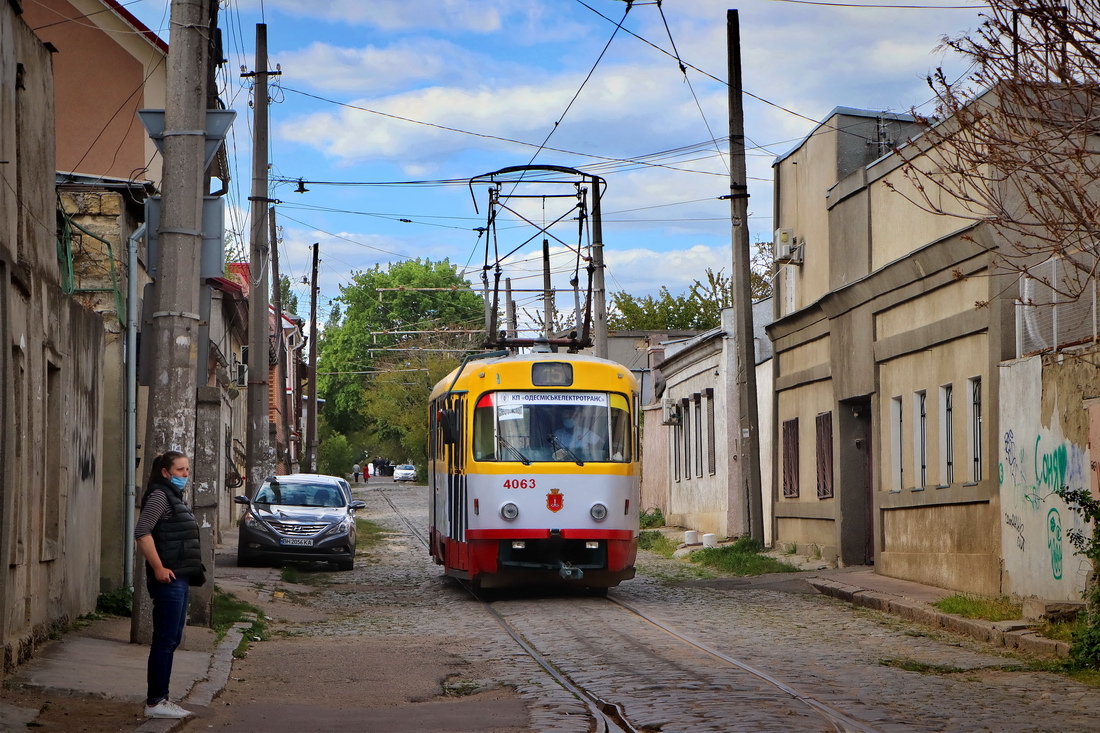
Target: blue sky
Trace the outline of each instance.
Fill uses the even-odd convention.
[[[322,312],[355,270],[410,257],[448,258],[479,280],[485,245],[475,229],[486,225],[487,196],[481,186],[475,206],[465,180],[506,166],[542,164],[591,169],[608,182],[602,206],[608,290],[653,295],[662,285],[680,293],[708,268],[730,272],[730,238],[727,159],[711,140],[728,135],[726,74],[726,12],[732,3],[709,0],[665,0],[662,4],[609,0],[232,0],[223,3],[220,18],[228,61],[221,77],[223,99],[240,114],[228,147],[235,162],[230,205],[242,212],[250,192],[250,93],[240,77],[241,66],[253,70],[255,25],[267,23],[270,64],[283,72],[272,90],[270,158],[273,178],[380,185],[305,184],[309,193],[295,193],[296,182],[273,185],[281,231],[280,267],[295,280],[305,313],[308,287],[296,282],[309,273],[310,243],[320,242]],[[771,239],[771,162],[791,148],[837,105],[888,112],[931,111],[926,75],[941,64],[955,77],[966,71],[958,60],[935,51],[941,38],[978,27],[978,9],[954,9],[960,0],[910,7],[879,7],[776,0],[748,0],[739,9],[747,138],[752,240]],[[506,275],[516,278],[516,289],[541,284],[538,238],[517,253]],[[168,0],[140,0],[125,7],[166,38]],[[497,230],[500,249],[509,251],[537,233],[535,229],[503,225]],[[531,199],[523,205],[533,221],[555,218],[554,202]],[[555,282],[564,285],[573,259],[556,243]],[[534,295],[520,294],[521,307],[540,309]],[[247,217],[235,212],[229,225],[240,232]],[[424,185],[417,181],[460,181],[450,185]],[[674,55],[688,67],[685,77]]]

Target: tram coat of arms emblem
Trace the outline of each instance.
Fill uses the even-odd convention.
[[[547,507],[550,511],[555,513],[559,511],[563,508],[564,496],[560,493],[559,489],[551,489],[549,493],[546,496],[546,503]]]

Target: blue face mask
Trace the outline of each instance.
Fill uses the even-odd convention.
[[[176,476],[172,476],[170,479],[171,483],[177,488],[182,490],[186,485],[188,481],[187,477]]]
[[[574,420],[570,418],[563,419],[563,426],[566,428],[574,428]]]

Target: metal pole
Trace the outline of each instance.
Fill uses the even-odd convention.
[[[268,265],[270,256],[267,234],[268,180],[268,106],[267,36],[265,24],[256,24],[256,69],[254,73],[254,119],[251,212],[250,246],[248,396],[248,433],[246,437],[247,491],[249,496],[253,496],[265,478],[274,473],[274,456],[271,443],[269,414],[270,402],[268,389],[270,376],[269,341]]]
[[[304,473],[316,473],[317,413],[318,404],[317,397],[317,283],[319,263],[319,243],[313,243],[313,255],[310,300],[310,318],[309,359],[306,410],[306,442],[302,464]]]
[[[543,280],[544,287],[543,291],[544,307],[544,336],[549,339],[552,335],[553,312],[554,308],[552,296],[550,259],[549,246],[548,240],[545,237],[542,242],[543,266]]]
[[[202,241],[202,209],[205,179],[204,162],[206,115],[206,88],[209,27],[209,0],[173,0],[170,17],[170,52],[168,57],[163,144],[162,206],[159,233],[160,252],[151,323],[146,327],[144,336],[152,341],[147,426],[143,449],[145,466],[149,466],[155,456],[168,450],[178,450],[193,459],[195,451],[197,373],[195,368],[200,333],[199,300],[200,253]],[[144,589],[144,558],[135,557],[135,593],[131,640],[147,644],[152,634],[150,603]]]
[[[592,234],[593,238],[591,250],[593,273],[593,347],[595,356],[605,358],[609,357],[608,342],[604,265],[603,253],[601,199],[602,195],[600,188],[601,179],[595,175],[591,177],[593,191],[592,200]]]
[[[736,349],[738,422],[733,424],[738,431],[736,459],[740,469],[731,472],[737,484],[732,498],[743,504],[742,529],[762,544],[764,539],[759,451],[759,424],[755,372],[755,356],[752,308],[750,243],[748,225],[748,194],[745,149],[738,11],[727,10],[727,31],[729,74],[729,115],[731,168],[732,278],[735,324],[733,338]]]

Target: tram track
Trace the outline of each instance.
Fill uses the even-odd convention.
[[[517,611],[506,601],[490,600],[466,583],[461,584],[514,640],[548,675],[585,705],[593,722],[591,730],[601,733],[643,733],[660,729],[658,725],[632,723],[626,705],[607,700],[613,695],[596,692],[587,684],[578,680],[566,670],[567,663],[555,661],[544,653],[523,629],[522,610]],[[641,621],[646,626],[748,677],[804,709],[806,713],[835,733],[877,733],[877,729],[850,716],[833,706],[744,661],[728,655],[682,633],[631,605],[612,597],[588,600],[603,607],[617,609]],[[379,487],[377,491],[416,539],[427,548],[428,541],[417,526],[402,513],[383,488]],[[725,682],[718,681],[710,683],[721,687]],[[501,607],[508,609],[509,613],[501,612]]]

